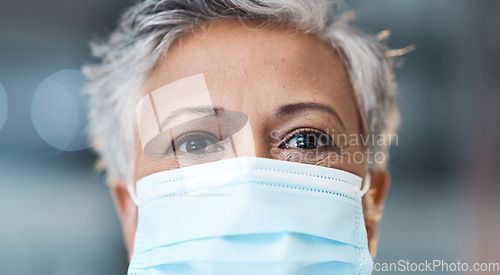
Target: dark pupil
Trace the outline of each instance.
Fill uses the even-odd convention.
[[[195,140],[188,141],[186,145],[186,151],[189,153],[203,153],[202,149],[206,148],[207,144],[205,140],[203,139],[193,139]]]
[[[313,135],[301,135],[297,137],[296,144],[298,148],[305,149],[311,149],[316,148],[316,137]]]

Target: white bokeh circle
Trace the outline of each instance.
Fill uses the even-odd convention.
[[[39,85],[34,94],[31,105],[31,116],[34,127],[41,138],[50,145],[60,150],[67,151],[76,151],[88,148],[88,144],[86,132],[87,118],[87,99],[81,92],[85,82],[85,78],[80,70],[63,70],[55,73],[46,79]]]

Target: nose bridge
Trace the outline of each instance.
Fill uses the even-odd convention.
[[[266,136],[261,134],[262,135],[257,135],[257,138],[254,137],[255,149],[255,156],[257,157],[268,158],[272,158],[271,154],[270,153],[270,145],[268,144],[268,140]]]
[[[266,96],[266,88],[262,83],[261,78],[246,76],[245,86],[241,90],[243,93],[241,105],[241,111],[247,115],[248,119],[248,123],[240,133],[234,136],[235,144],[239,145],[236,149],[237,156],[249,156],[265,158],[272,158],[270,151],[271,147],[267,130],[268,120]]]
[[[237,133],[232,137],[234,149],[236,154],[235,155],[239,157],[245,156],[249,156],[267,158],[272,158],[270,151],[271,145],[269,141],[268,135],[265,130],[265,121],[262,119],[255,120],[249,119],[248,123],[242,130]]]

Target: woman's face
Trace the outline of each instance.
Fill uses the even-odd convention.
[[[361,155],[363,147],[352,139],[359,136],[361,126],[352,87],[347,73],[337,54],[328,45],[314,36],[291,32],[283,28],[251,29],[233,21],[214,22],[204,30],[199,29],[193,34],[186,35],[171,46],[167,54],[154,68],[145,85],[146,97],[152,92],[157,93],[173,82],[203,74],[208,91],[188,89],[166,89],[165,94],[154,102],[158,113],[169,113],[168,108],[159,106],[174,106],[176,102],[192,103],[197,106],[207,101],[217,109],[242,113],[248,117],[248,124],[243,135],[239,135],[234,142],[242,145],[236,151],[224,156],[253,156],[300,162],[342,169],[361,176],[365,174],[365,162]],[[181,163],[173,157],[154,158],[145,154],[142,146],[138,143],[135,180],[157,172],[178,168],[190,164],[185,161]],[[178,154],[190,155],[186,147],[212,143],[211,137],[216,135],[203,130],[203,135],[193,135],[180,141],[177,146]],[[224,146],[218,150],[236,150],[233,146]],[[190,154],[198,159],[201,154]]]
[[[252,156],[299,162],[341,169],[364,177],[367,167],[360,138],[361,123],[349,76],[337,54],[325,43],[314,36],[291,32],[283,28],[276,27],[254,30],[232,21],[218,21],[203,29],[197,29],[194,34],[187,34],[173,44],[164,58],[160,60],[145,83],[143,97],[154,99],[159,90],[161,100],[153,100],[158,113],[168,114],[171,110],[161,106],[172,106],[192,103],[192,108],[202,104],[244,115],[248,120],[240,135],[232,137],[238,146],[223,146],[223,150],[214,150],[216,157],[221,151],[224,156]],[[137,222],[137,211],[123,182],[113,185],[112,192],[122,222],[126,246],[131,255]],[[377,211],[382,203],[388,184],[387,172],[372,174],[371,187],[366,209],[365,217],[371,249],[376,246]],[[140,129],[136,135],[142,139],[137,145],[135,180],[157,172],[178,168],[191,163],[178,161],[177,156],[153,157],[145,153]],[[177,143],[177,150],[189,158],[199,159],[200,155],[190,154],[186,148],[210,143],[210,136],[196,135]],[[201,77],[203,81],[195,85],[190,81]],[[178,83],[192,83],[195,87],[183,87]],[[215,126],[207,132],[220,130]],[[231,149],[233,154],[226,154]]]

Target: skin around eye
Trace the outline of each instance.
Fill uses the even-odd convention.
[[[224,150],[223,146],[217,144],[221,140],[214,135],[210,133],[204,132],[191,132],[184,134],[175,139],[173,143],[176,151],[189,154],[202,154],[218,152]]]
[[[332,149],[336,147],[334,143],[332,138],[325,132],[318,129],[312,128],[299,128],[301,129],[296,129],[291,132],[284,137],[282,142],[278,146],[278,148],[283,149],[301,149],[306,150],[324,148],[332,148]]]

